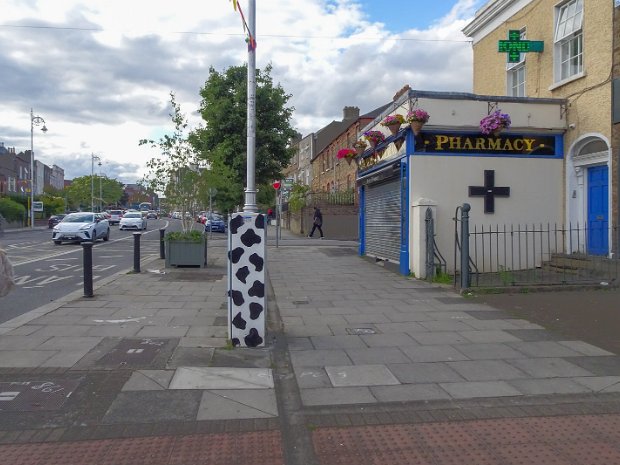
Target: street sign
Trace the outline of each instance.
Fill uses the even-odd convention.
[[[284,187],[286,188],[290,188],[294,182],[294,178],[285,178],[284,183]]]
[[[40,212],[44,211],[43,206],[43,202],[38,201],[34,201],[32,204],[33,211],[36,212]]]
[[[276,190],[280,189],[281,185],[281,181],[277,180],[278,181],[274,181],[273,184],[272,183],[274,189]]]

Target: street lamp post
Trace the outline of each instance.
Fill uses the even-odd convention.
[[[91,212],[94,212],[94,161],[96,160],[100,161],[100,157],[97,156],[92,153],[91,154]]]
[[[102,188],[102,176],[101,169],[102,163],[100,160],[98,164],[99,168],[99,210],[100,214],[103,211],[102,206],[103,208]]]
[[[41,129],[44,133],[48,131],[45,125],[45,121],[42,117],[38,116],[34,116],[33,109],[31,108],[30,116],[31,126],[31,145],[30,168],[30,207],[29,211],[30,217],[30,224],[31,228],[34,228],[34,193],[35,189],[34,168],[34,149],[33,145],[34,137],[34,125],[43,125]]]

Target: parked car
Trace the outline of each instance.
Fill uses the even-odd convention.
[[[120,224],[119,223],[123,216],[123,211],[121,210],[110,210],[110,215],[109,222],[111,225],[118,224]]]
[[[158,215],[156,211],[155,211],[152,210],[147,212],[146,217],[148,219],[158,219]]]
[[[55,245],[59,245],[63,242],[70,241],[75,242],[90,241],[94,242],[98,239],[109,240],[110,234],[109,222],[102,214],[90,212],[80,212],[66,215],[59,224],[53,227],[52,239]]]
[[[61,221],[66,215],[67,214],[55,214],[57,215],[52,215],[48,220],[48,228],[51,229]]]
[[[207,212],[206,211],[202,211],[198,213],[196,217],[196,222],[204,224],[206,220],[207,214]]]
[[[216,232],[220,232],[225,233],[227,229],[227,225],[224,219],[220,215],[212,214],[207,216],[205,223],[205,232],[209,232],[211,231]]]
[[[134,212],[129,212],[125,213],[119,224],[119,229],[122,230],[126,229],[147,230],[147,219],[143,216],[141,212],[136,211]]]
[[[177,211],[176,211],[172,213],[172,219],[181,219],[182,217],[181,213]]]

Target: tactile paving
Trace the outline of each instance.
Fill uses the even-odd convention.
[[[239,432],[224,434],[207,434],[180,436],[161,436],[72,442],[7,445],[0,445],[0,463],[15,465],[229,465],[233,463],[250,463],[254,465],[284,465],[280,435],[278,431],[262,431],[258,432]]]
[[[415,424],[320,428],[312,432],[315,451],[322,465],[376,464],[441,465],[529,465],[533,464],[560,465],[590,464],[595,465],[620,464],[620,445],[618,429],[620,425],[620,415],[605,415],[511,418]]]

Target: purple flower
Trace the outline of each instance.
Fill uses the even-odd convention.
[[[480,122],[480,130],[482,134],[487,135],[510,127],[511,123],[510,115],[501,113],[501,110],[497,110],[489,115],[483,118]]]

